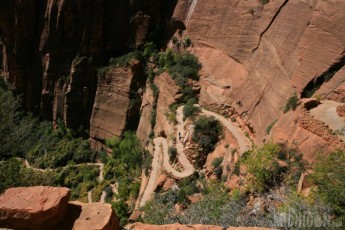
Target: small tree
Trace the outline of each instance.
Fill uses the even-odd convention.
[[[284,108],[283,112],[285,113],[292,109],[293,110],[295,110],[296,109],[298,105],[299,99],[295,91],[288,100],[288,101]]]
[[[345,154],[344,150],[338,150],[333,152],[327,156],[322,155],[318,156],[315,165],[315,169],[313,175],[315,180],[318,185],[318,189],[317,191],[321,196],[327,203],[331,204],[337,214],[341,215],[345,215],[345,160]]]
[[[257,147],[250,151],[244,157],[243,164],[248,166],[249,173],[253,176],[253,180],[250,187],[253,192],[262,192],[275,185],[275,183],[279,181],[280,173],[277,157],[280,151],[280,147],[273,143],[269,143],[259,147]]]
[[[170,147],[168,148],[168,152],[170,160],[171,161],[175,161],[177,154],[177,149],[174,147]]]
[[[222,128],[220,122],[213,117],[200,116],[196,121],[195,124],[195,128],[194,133],[192,138],[194,142],[196,142],[201,148],[201,152],[205,154],[206,154],[214,150],[216,144],[219,140],[219,139],[222,134]]]
[[[193,98],[189,99],[188,101],[183,108],[183,119],[184,121],[187,117],[191,117],[193,118],[202,110],[198,107],[193,105],[196,103],[196,100]]]

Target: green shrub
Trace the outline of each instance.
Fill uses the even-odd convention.
[[[276,120],[270,124],[266,129],[266,133],[267,135],[271,133],[270,132],[274,125],[276,124],[277,120]]]
[[[190,38],[189,37],[185,37],[183,43],[185,47],[190,47],[192,44],[192,42]]]
[[[177,154],[177,149],[174,147],[169,146],[168,148],[168,152],[170,160],[171,161],[175,161]]]
[[[158,65],[161,70],[166,70],[172,77],[180,88],[183,94],[183,102],[186,103],[190,98],[194,98],[196,95],[196,93],[188,82],[188,79],[198,80],[198,73],[201,67],[201,66],[196,57],[190,53],[178,54],[174,54],[170,49],[166,52],[162,52],[158,54]]]
[[[183,119],[184,121],[187,117],[191,117],[193,118],[202,110],[198,107],[193,105],[197,102],[196,101],[195,99],[189,99],[188,101],[183,108]]]
[[[175,125],[178,123],[176,115],[176,112],[172,111],[168,111],[170,112],[166,112],[165,115],[169,123],[171,123]]]
[[[36,144],[40,134],[36,130],[39,125],[38,120],[34,118],[30,115],[26,115],[21,109],[21,100],[19,97],[15,97],[9,89],[9,85],[5,83],[2,77],[0,77],[0,135],[0,160],[9,158],[13,156],[22,156],[27,150],[31,148]]]
[[[345,159],[345,154],[344,150],[337,150],[328,155],[319,155],[315,164],[314,172],[312,176],[315,180],[318,186],[317,192],[321,197],[324,201],[331,205],[335,212],[339,215],[345,215]]]
[[[295,91],[288,100],[288,101],[284,108],[283,112],[285,113],[292,109],[293,110],[295,110],[297,108],[299,101],[299,99]]]
[[[206,154],[214,150],[215,146],[222,134],[222,129],[221,125],[219,121],[212,117],[201,116],[196,120],[195,125],[195,127],[192,139],[195,142],[201,147],[201,152],[205,154]]]
[[[128,206],[124,201],[120,200],[121,201],[113,202],[111,203],[113,208],[115,212],[117,217],[119,218],[120,222],[120,226],[124,227],[127,223],[128,217],[129,219],[129,210]]]
[[[213,168],[217,168],[220,167],[220,166],[223,161],[223,157],[218,157],[220,158],[215,158],[212,163]]]
[[[130,131],[126,131],[123,135],[122,139],[115,137],[112,138],[107,140],[106,141],[107,146],[112,149],[112,155],[114,159],[119,159],[119,161],[123,164],[127,165],[128,168],[134,168],[139,167],[140,169],[142,159],[143,151],[139,140],[135,133]]]
[[[142,60],[142,54],[138,51],[133,51],[135,52],[131,52],[119,57],[115,58],[111,58],[109,61],[109,65],[112,66],[119,66],[124,67],[128,66],[129,62],[132,60]]]
[[[51,171],[42,172],[31,169],[25,168],[25,167],[22,161],[15,158],[12,158],[5,161],[0,161],[0,194],[4,192],[7,189],[11,187],[16,187],[21,186],[21,187],[42,185],[51,186],[58,185],[55,172]]]
[[[256,147],[249,151],[247,155],[242,157],[243,159],[243,164],[247,165],[249,173],[254,177],[250,186],[251,190],[257,192],[263,192],[275,185],[280,181],[280,167],[278,163],[277,156],[280,151],[280,149],[277,145],[272,143],[268,143],[260,147]]]

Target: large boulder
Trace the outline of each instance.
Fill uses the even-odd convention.
[[[48,229],[65,218],[65,216],[68,211],[67,207],[70,194],[70,190],[67,188],[36,186],[38,187],[21,187],[8,189],[5,193],[0,196],[0,227],[19,229],[23,228],[28,229]]]
[[[86,230],[84,229],[93,230],[115,230],[119,229],[119,221],[112,209],[110,204],[92,203],[88,203],[86,204],[78,202],[71,202],[72,205],[78,206],[81,208],[81,212],[78,218],[74,223],[73,230]]]

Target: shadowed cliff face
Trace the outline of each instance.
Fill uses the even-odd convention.
[[[147,0],[143,1],[81,0],[33,0],[23,1],[1,0],[0,17],[0,30],[1,38],[4,44],[3,63],[3,75],[14,88],[15,93],[23,95],[23,102],[27,110],[40,114],[45,118],[55,120],[61,117],[68,127],[76,128],[82,125],[88,127],[95,98],[97,83],[97,68],[107,64],[110,57],[117,56],[127,52],[132,45],[142,45],[147,36],[155,37],[156,33],[163,30],[173,11],[174,3],[162,1]]]

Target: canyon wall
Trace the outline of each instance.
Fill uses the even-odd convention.
[[[164,32],[165,25],[171,16],[176,1],[131,0],[121,0],[117,1],[107,0],[94,1],[90,0],[34,0],[22,1],[0,0],[0,36],[3,44],[2,61],[2,75],[13,87],[14,92],[22,96],[23,104],[27,110],[41,115],[46,119],[56,121],[61,118],[68,128],[79,128],[82,124],[84,128],[89,128],[91,115],[95,99],[97,86],[97,69],[108,64],[109,58],[118,56],[129,51],[130,47],[142,45],[148,35],[152,40],[158,40],[157,35]]]
[[[212,2],[204,0],[196,0],[192,1],[180,0],[177,5],[173,16],[174,20],[183,22],[186,27],[186,31],[194,44],[193,52],[199,59],[203,65],[203,73],[201,77],[201,92],[200,101],[201,105],[216,104],[225,104],[234,108],[244,121],[252,128],[257,140],[262,140],[265,135],[266,127],[281,116],[282,110],[291,94],[295,92],[302,97],[309,97],[313,94],[340,101],[344,101],[344,73],[339,71],[344,66],[345,46],[345,28],[342,22],[345,18],[345,2],[341,0],[280,0],[270,1],[266,4],[256,0],[243,1],[235,0],[217,0]],[[320,91],[315,92],[321,86]]]
[[[345,28],[343,24],[345,17],[345,2],[341,0],[272,0],[265,4],[258,0],[218,0],[214,1],[198,0],[155,1],[151,0],[116,1],[106,0],[95,1],[87,0],[48,0],[42,1],[36,0],[20,1],[0,0],[0,34],[3,45],[3,74],[17,94],[23,95],[23,102],[26,109],[54,121],[62,119],[68,127],[77,128],[81,126],[92,129],[91,134],[100,133],[99,121],[117,131],[104,130],[110,135],[120,135],[124,129],[130,126],[127,112],[118,112],[119,119],[108,121],[111,116],[116,115],[118,111],[107,115],[95,114],[100,107],[99,103],[107,99],[101,91],[102,82],[98,82],[97,73],[99,68],[108,65],[109,58],[118,56],[128,52],[130,47],[138,46],[150,39],[163,47],[172,36],[190,37],[193,43],[191,50],[199,59],[202,64],[200,80],[200,105],[205,106],[225,106],[231,109],[248,127],[257,142],[265,139],[265,129],[282,115],[282,109],[291,95],[296,92],[299,97],[316,97],[344,102],[345,98],[344,68],[345,58]],[[116,98],[123,97],[114,92],[102,111],[114,110],[117,103]],[[145,143],[148,130],[149,116],[146,111],[145,118],[140,120],[140,130],[145,127],[141,138]],[[107,84],[114,89],[121,88],[121,74],[115,74]],[[127,98],[124,104],[122,110],[128,112],[131,99]],[[134,122],[131,129],[135,130],[138,122]]]

